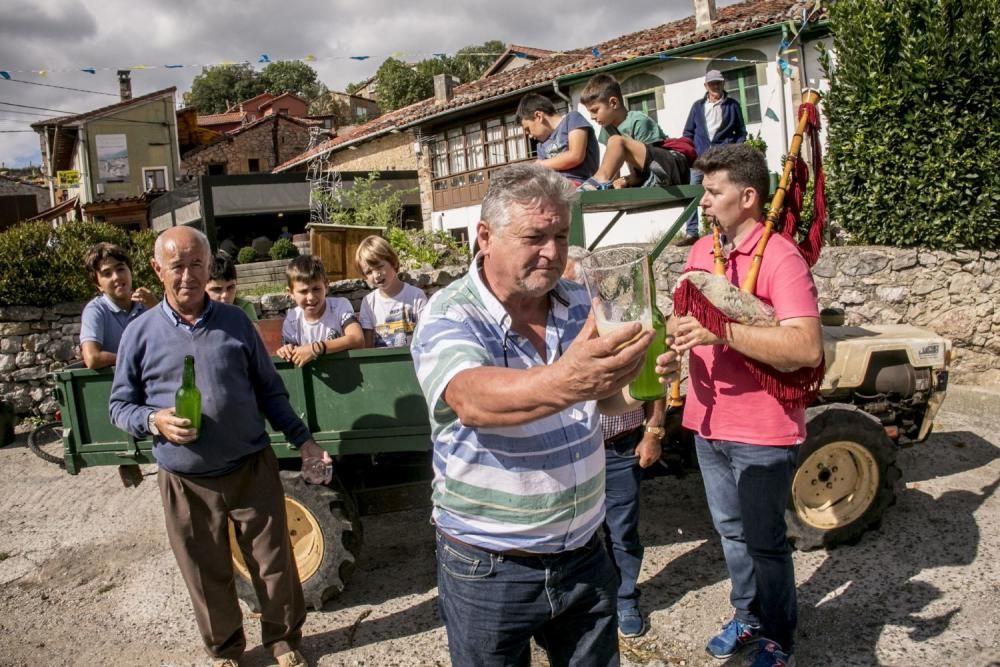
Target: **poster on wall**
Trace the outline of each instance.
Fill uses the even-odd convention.
[[[126,134],[98,134],[95,139],[98,163],[98,178],[107,182],[125,182],[129,176],[129,170]]]

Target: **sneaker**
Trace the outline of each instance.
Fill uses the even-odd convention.
[[[297,651],[291,651],[278,656],[276,659],[279,667],[309,667],[309,664],[301,653]]]
[[[760,639],[754,652],[750,657],[749,667],[794,667],[795,662],[792,655],[783,651],[778,643],[765,639]]]
[[[648,630],[641,612],[637,607],[632,607],[625,609],[619,609],[617,613],[618,617],[618,621],[619,633],[622,637],[631,638],[642,636]]]
[[[724,625],[720,633],[710,639],[706,646],[706,651],[715,658],[724,659],[733,655],[746,645],[759,637],[760,626],[743,623],[734,618]]]

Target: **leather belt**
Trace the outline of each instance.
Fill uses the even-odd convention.
[[[640,426],[630,430],[620,433],[609,438],[604,441],[605,448],[612,448],[626,439],[636,436],[637,432],[641,432],[644,427]]]
[[[577,550],[571,550],[560,552],[551,552],[543,553],[526,551],[514,549],[502,551],[495,551],[467,543],[455,537],[440,530],[437,532],[447,541],[461,547],[496,556],[523,558],[534,558],[557,557]],[[590,546],[590,542],[580,549]],[[591,542],[593,541],[594,537],[592,537]]]

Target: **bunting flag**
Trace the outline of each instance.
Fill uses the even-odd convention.
[[[272,62],[269,57],[268,54],[264,53],[259,56],[258,60],[258,64],[264,63],[268,64]]]
[[[2,70],[0,70],[0,77],[1,77],[6,80],[11,80],[11,75],[8,71]]]
[[[370,56],[364,55],[360,55],[362,56],[350,56],[349,58],[353,60],[361,61],[369,59]]]
[[[96,74],[96,68],[89,67],[87,68],[81,68],[81,70],[80,71],[94,75]]]
[[[779,118],[776,113],[772,108],[768,107],[765,112],[765,117],[779,123]]]
[[[598,48],[594,46],[591,50],[591,55],[595,58],[600,58],[600,52]]]

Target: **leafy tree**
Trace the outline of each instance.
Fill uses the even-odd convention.
[[[378,99],[380,107],[385,111],[391,111],[430,97],[433,93],[433,85],[432,76],[422,75],[415,69],[402,61],[390,57],[383,62],[376,74],[376,80],[378,88]]]
[[[379,171],[372,171],[364,178],[358,178],[353,181],[350,188],[343,189],[339,194],[339,201],[330,203],[334,206],[340,205],[340,209],[330,214],[330,222],[336,224],[384,227],[398,225],[402,216],[403,198],[416,190],[397,190],[387,183],[379,183]]]
[[[1000,169],[1000,116],[992,110],[1000,94],[1000,12],[997,1],[969,2],[962,0],[840,0],[829,4],[836,62],[824,54],[824,65],[832,84],[824,104],[829,121],[828,140],[829,207],[832,219],[849,231],[857,242],[948,249],[961,248],[1000,249]]]
[[[264,89],[258,75],[250,64],[242,64],[223,65],[203,68],[201,73],[193,79],[191,90],[183,95],[185,105],[195,106],[200,114],[222,113],[230,106],[260,94]]]
[[[277,61],[269,64],[261,71],[259,77],[263,91],[276,95],[289,92],[299,96],[311,102],[325,94],[326,88],[317,78],[317,72],[305,62],[299,61]]]
[[[363,87],[367,80],[363,80],[363,81],[348,83],[345,88],[345,92],[349,94],[354,94]]]
[[[502,41],[496,40],[490,40],[480,45],[469,46],[459,49],[450,60],[450,70],[452,74],[458,77],[461,82],[466,83],[478,79],[486,69],[495,62],[498,56],[503,53],[506,47]],[[476,54],[490,54],[488,55],[474,55]]]

